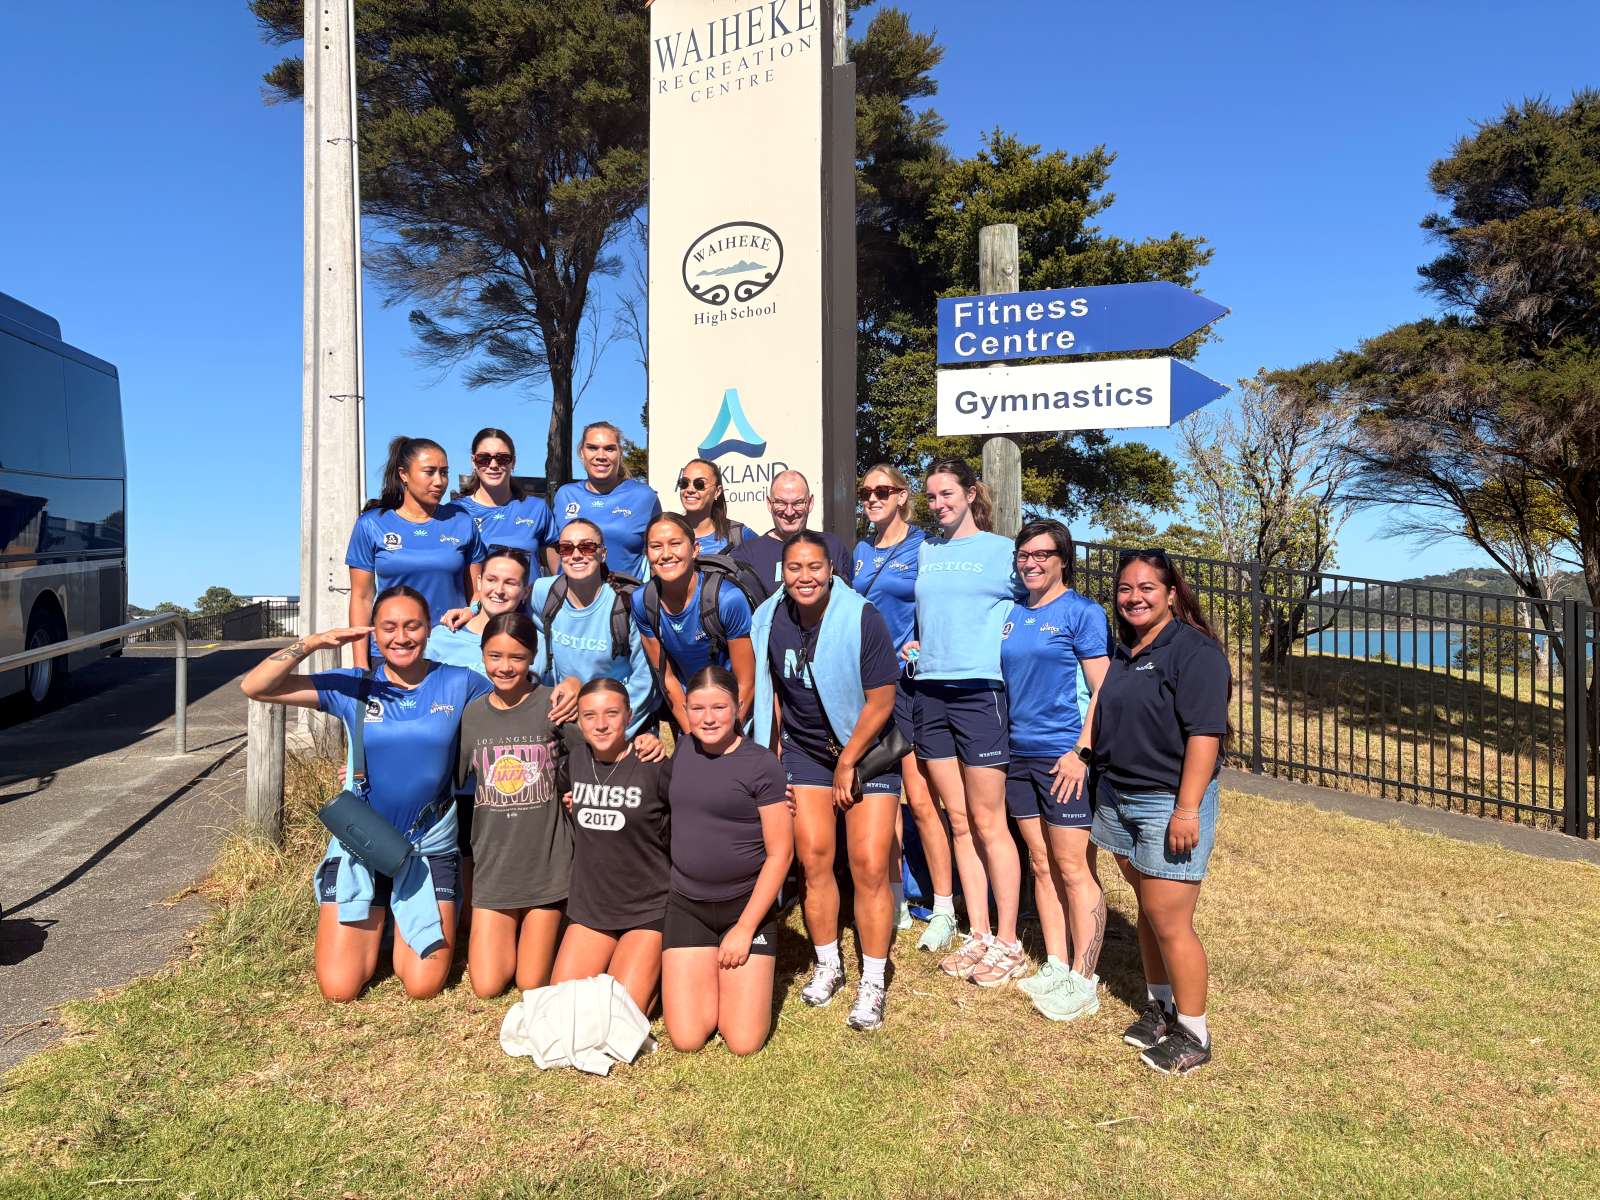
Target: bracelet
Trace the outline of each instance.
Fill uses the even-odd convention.
[[[1196,818],[1201,814],[1198,808],[1187,810],[1180,809],[1175,807],[1172,815],[1187,818],[1192,817]]]

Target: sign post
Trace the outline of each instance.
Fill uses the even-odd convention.
[[[771,522],[764,503],[771,478],[789,467],[805,473],[820,501],[814,520],[848,541],[853,540],[855,376],[854,71],[845,60],[845,0],[658,0],[651,6],[649,316],[649,480],[671,508],[677,474],[690,458],[707,458],[721,469],[730,515],[764,532]]]
[[[990,489],[993,506],[993,532],[1012,539],[1021,528],[1021,483],[1020,446],[1009,436],[996,433],[986,438],[982,451],[982,477]],[[1018,227],[1012,223],[982,227],[979,238],[979,262],[980,292],[986,296],[1017,292],[1019,280],[1019,256]],[[939,434],[946,433],[941,424]]]

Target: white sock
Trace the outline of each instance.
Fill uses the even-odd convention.
[[[1147,994],[1150,1000],[1158,1002],[1164,1010],[1170,1011],[1174,1010],[1173,992],[1170,984],[1153,985],[1147,983]]]
[[[825,944],[818,944],[814,947],[817,961],[820,964],[837,968],[841,966],[838,942],[835,940]]]
[[[904,889],[902,881],[891,884],[892,914],[898,918],[901,907],[905,901]]]
[[[1193,1016],[1177,1013],[1177,1023],[1194,1037],[1202,1047],[1209,1045],[1206,1015]]]
[[[953,918],[955,914],[953,895],[944,895],[934,894],[933,912],[937,914],[942,913]]]
[[[871,956],[862,955],[862,982],[874,984],[879,987],[885,987],[887,957],[876,958]]]

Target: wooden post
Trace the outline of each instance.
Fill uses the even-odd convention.
[[[281,847],[283,840],[285,728],[286,707],[282,705],[252,701],[248,701],[247,734],[247,773],[245,815],[248,835]]]
[[[1012,436],[996,435],[985,439],[982,454],[982,478],[991,490],[994,506],[993,532],[1009,538],[1014,537],[1021,527],[1021,487],[1020,448]],[[979,293],[986,295],[1012,293],[1019,290],[1019,254],[1017,225],[999,224],[981,228],[979,238]]]

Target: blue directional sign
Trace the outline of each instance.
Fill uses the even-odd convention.
[[[1230,312],[1226,307],[1170,282],[1139,283],[942,299],[938,301],[938,362],[943,365],[1167,348]]]

